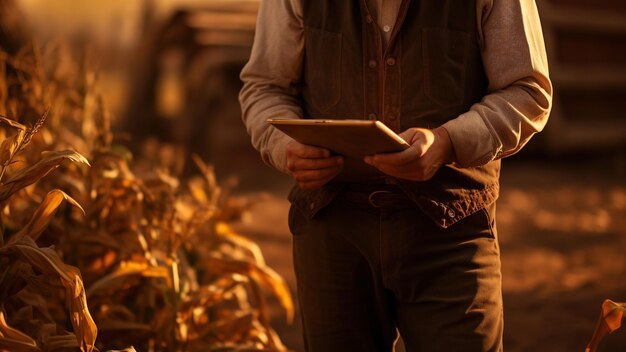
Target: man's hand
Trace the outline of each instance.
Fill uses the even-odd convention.
[[[316,147],[302,144],[294,140],[288,143],[286,147],[287,167],[293,177],[297,182],[300,188],[304,190],[316,189],[320,188],[340,173],[343,167],[343,158],[340,156],[331,156],[330,151],[326,149]]]
[[[436,172],[441,166],[454,160],[454,154],[451,141],[446,130],[440,127],[433,130],[418,128],[410,128],[399,135],[411,146],[402,152],[379,154],[365,157],[365,162],[375,167],[384,173],[393,177],[415,181],[424,181],[433,177]]]

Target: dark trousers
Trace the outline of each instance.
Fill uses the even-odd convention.
[[[367,193],[344,192],[312,219],[307,219],[293,206],[290,211],[289,222],[293,236],[293,251],[306,350],[314,352],[355,351],[391,351],[399,331],[408,352],[501,351],[503,323],[499,249],[494,228],[495,204],[474,214],[446,229],[439,228],[415,206],[398,194],[377,194],[372,205]]]

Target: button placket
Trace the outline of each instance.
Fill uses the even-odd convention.
[[[400,79],[401,71],[401,63],[400,59],[402,51],[402,41],[396,41],[388,50],[384,58],[384,87],[383,114],[385,124],[398,134],[400,132],[401,124],[401,77]]]
[[[385,65],[382,59],[380,44],[378,38],[380,29],[369,12],[366,2],[362,2],[362,12],[367,15],[364,18],[363,34],[364,76],[364,82],[363,86],[364,92],[365,114],[364,119],[368,119],[374,121],[379,120],[379,113],[382,113],[381,109],[379,96],[380,86],[383,82],[380,80],[381,76],[380,74]]]

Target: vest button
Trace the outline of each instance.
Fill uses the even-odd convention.
[[[376,60],[370,60],[368,64],[370,68],[374,68],[378,65],[377,64]]]
[[[373,23],[373,19],[372,16],[368,15],[366,17],[366,22],[369,24]]]
[[[397,118],[397,116],[393,114],[389,114],[388,117],[389,120],[391,121],[395,121]]]
[[[373,113],[370,113],[368,116],[369,119],[372,120],[377,120],[377,115]]]
[[[386,177],[384,180],[385,184],[390,185],[396,185],[398,184],[397,180],[394,180],[396,179],[390,177]]]
[[[392,66],[393,66],[397,63],[396,62],[395,58],[391,57],[386,60],[387,65]]]

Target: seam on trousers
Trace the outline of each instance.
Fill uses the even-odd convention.
[[[383,218],[383,210],[378,210],[379,216],[379,228],[378,232],[379,238],[379,257],[380,269],[382,281],[383,286],[388,287],[388,282],[386,272],[386,268],[385,259],[383,256],[384,251],[383,250],[383,226],[382,222]]]

